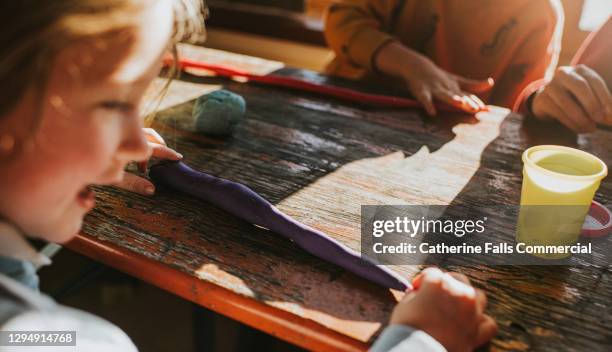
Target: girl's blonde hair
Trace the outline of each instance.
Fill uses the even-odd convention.
[[[33,88],[39,97],[43,96],[52,61],[58,52],[75,42],[129,29],[133,24],[133,15],[156,0],[16,0],[14,1],[3,1],[0,7],[0,125],[3,116],[12,111],[27,91]],[[202,0],[169,0],[174,2],[174,28],[173,43],[184,41],[198,42],[203,40],[205,35],[204,20],[208,13]],[[39,123],[36,117],[30,122],[33,128]],[[0,148],[2,143],[2,130],[0,130]],[[176,46],[173,44],[173,53],[176,57]],[[169,76],[173,77],[175,70],[170,70]]]

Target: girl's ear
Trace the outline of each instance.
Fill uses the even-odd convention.
[[[22,152],[30,148],[34,142],[34,136],[41,122],[41,118],[43,106],[44,89],[36,87],[30,87],[19,97],[17,101],[11,103],[11,108],[6,112],[0,114],[0,165],[5,162],[15,158]],[[6,87],[0,87],[0,96],[3,89],[9,89]]]
[[[4,134],[0,134],[0,158],[1,156],[10,154],[13,150],[15,145],[15,139],[11,134],[5,133]]]

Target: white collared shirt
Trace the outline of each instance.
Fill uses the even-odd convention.
[[[120,328],[101,318],[86,312],[60,305],[48,296],[25,286],[12,278],[0,272],[0,331],[76,331],[76,346],[53,347],[45,346],[37,347],[11,346],[0,346],[0,351],[24,351],[24,347],[29,351],[90,351],[94,352],[115,351],[136,352],[137,348],[130,339]],[[5,222],[0,222],[0,256],[7,257],[17,260],[29,261],[38,266],[51,264],[49,258],[37,252],[15,227]]]
[[[50,259],[43,254],[35,250],[16,227],[9,223],[0,220],[0,256],[2,256],[20,260],[28,261],[32,263],[37,267],[51,264]]]

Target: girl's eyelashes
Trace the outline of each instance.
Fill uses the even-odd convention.
[[[108,101],[104,101],[99,104],[100,107],[107,110],[113,110],[123,112],[130,112],[134,110],[135,108],[134,104],[133,104],[129,102],[114,100],[110,100]]]

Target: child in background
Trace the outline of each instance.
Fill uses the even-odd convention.
[[[534,82],[525,88],[515,105],[514,110],[530,115],[542,120],[557,120],[567,127],[578,133],[593,132],[598,124],[612,126],[612,41],[612,17],[609,17],[606,23],[597,31],[591,34],[583,44],[574,57],[570,65],[558,68],[553,78],[549,81],[542,79]]]
[[[196,36],[203,33],[202,3],[195,0],[59,0],[47,1],[21,0],[4,2],[0,6],[0,139],[0,298],[0,331],[76,331],[78,351],[135,351],[136,347],[119,328],[91,314],[59,305],[39,292],[33,264],[49,264],[49,260],[34,250],[26,240],[26,236],[62,243],[68,241],[81,229],[84,215],[94,207],[95,195],[89,186],[115,184],[125,181],[124,167],[131,161],[144,161],[152,155],[163,158],[179,159],[180,155],[165,146],[152,130],[144,130],[141,109],[145,92],[160,70],[163,57],[176,40],[183,38],[186,33]],[[415,280],[417,291],[409,293],[394,311],[390,325],[373,348],[380,352],[392,348],[416,350],[468,350],[489,340],[495,332],[495,322],[484,313],[486,300],[482,292],[471,287],[464,275],[443,273],[437,269],[429,269]]]
[[[325,26],[325,36],[336,57],[328,68],[328,73],[358,79],[381,74],[394,77],[403,81],[412,95],[421,102],[429,115],[435,115],[434,101],[440,101],[472,112],[483,105],[481,99],[490,104],[511,107],[521,91],[528,83],[551,74],[557,62],[563,25],[562,9],[558,0],[484,0],[480,1],[452,0],[339,0],[328,7]]]

